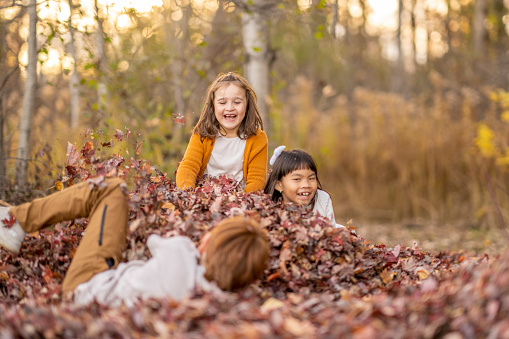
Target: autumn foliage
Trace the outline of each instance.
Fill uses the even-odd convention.
[[[72,144],[67,145],[68,159],[61,182],[67,185],[90,178],[99,186],[106,175],[124,177],[130,186],[130,219],[125,260],[147,259],[150,255],[145,245],[147,237],[153,233],[168,237],[184,234],[197,242],[203,234],[225,218],[235,215],[246,215],[258,220],[266,231],[271,245],[270,259],[264,277],[239,293],[197,294],[179,303],[169,300],[152,300],[141,302],[134,308],[113,309],[98,303],[79,308],[61,297],[61,283],[88,221],[83,219],[62,223],[27,236],[18,257],[0,249],[0,336],[5,337],[89,337],[249,337],[301,337],[412,338],[442,337],[449,334],[467,338],[482,337],[500,337],[509,336],[509,256],[472,258],[464,253],[431,253],[415,244],[411,247],[400,245],[392,247],[367,242],[351,225],[344,229],[332,228],[324,218],[312,214],[300,207],[277,204],[260,192],[247,194],[228,178],[203,178],[193,191],[181,191],[168,174],[162,173],[145,161],[117,154],[101,158],[100,151],[111,146],[89,138],[79,150]],[[117,130],[115,142],[129,135]]]

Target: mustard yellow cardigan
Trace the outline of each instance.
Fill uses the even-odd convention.
[[[205,138],[202,143],[198,134],[193,133],[187,148],[183,159],[180,163],[176,175],[176,184],[180,189],[194,188],[197,180],[203,175],[212,152],[215,140]],[[246,183],[245,192],[251,192],[263,189],[266,181],[268,150],[268,140],[264,131],[258,129],[256,135],[249,137],[246,141],[243,166],[243,175]]]

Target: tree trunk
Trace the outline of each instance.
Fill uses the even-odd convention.
[[[262,11],[268,10],[262,6],[267,2],[261,1],[259,6],[249,5],[251,7],[242,14],[242,32],[244,48],[246,55],[245,69],[244,71],[246,78],[253,88],[257,96],[258,107],[263,121],[267,125],[268,113],[268,107],[267,100],[269,96],[270,80],[269,72],[270,68],[268,21]]]
[[[72,58],[74,63],[72,72],[69,83],[70,97],[70,124],[73,129],[77,127],[79,123],[80,113],[80,98],[79,77],[77,69],[77,60],[75,46],[75,30],[72,24],[72,18],[74,5],[72,0],[68,0],[70,9],[69,26],[70,37],[70,41],[68,45],[69,52]]]
[[[3,100],[5,96],[4,91],[4,82],[5,80],[2,75],[2,84],[0,87],[0,199],[5,199],[5,189],[6,169],[6,165],[4,149],[5,149],[4,140],[4,116],[5,118],[4,100]],[[6,53],[7,49],[6,40],[6,26],[3,20],[0,20],[1,41],[0,50],[0,74],[7,74],[6,61]]]
[[[452,37],[453,39],[452,34],[453,34],[450,28],[451,17],[451,13],[452,9],[450,4],[451,0],[447,0],[447,14],[446,19],[444,23],[447,36],[448,53],[453,53]]]
[[[398,57],[396,62],[395,73],[393,77],[393,84],[392,82],[393,91],[400,92],[404,91],[404,61],[403,54],[401,37],[402,27],[403,0],[398,0],[398,25],[396,37],[397,43]]]
[[[28,57],[27,76],[25,86],[25,91],[23,99],[22,113],[20,121],[20,126],[18,142],[16,166],[16,183],[19,187],[23,187],[26,183],[26,178],[29,155],[29,139],[31,123],[31,118],[34,111],[35,103],[35,98],[37,86],[37,61],[38,57],[37,52],[37,35],[36,31],[37,19],[37,7],[36,0],[30,0],[28,9],[29,17]]]
[[[360,27],[361,39],[362,42],[367,42],[365,41],[366,33],[367,16],[366,9],[366,4],[367,0],[358,0],[362,11],[362,23]],[[364,51],[364,46],[362,50]]]
[[[185,115],[185,102],[183,92],[183,80],[184,68],[183,61],[185,58],[185,44],[189,37],[189,20],[191,12],[190,3],[182,7],[183,16],[179,22],[172,22],[166,30],[169,44],[171,60],[171,71],[173,92],[175,104],[174,109],[175,114]],[[173,130],[170,148],[175,155],[180,155],[184,136],[184,126],[178,123],[174,123],[172,130]]]
[[[402,63],[403,62],[402,43],[401,38],[402,28],[402,24],[403,4],[403,0],[399,0],[398,3],[398,23],[396,39],[397,39],[398,59],[398,63]]]
[[[342,17],[341,14],[339,19],[340,21],[345,30],[345,34],[344,41],[347,46],[349,42],[351,37],[350,36],[351,32],[350,31],[351,17],[349,11],[349,4],[350,6],[349,0],[345,0],[343,1],[342,12]]]
[[[339,10],[338,5],[338,1],[340,0],[334,0],[332,6],[332,19],[331,24],[330,33],[333,38],[337,38],[336,31],[337,26],[338,22],[338,12]]]
[[[506,32],[506,26],[505,19],[507,18],[508,10],[509,5],[506,5],[504,0],[496,0],[493,2],[489,3],[490,7],[490,14],[492,14],[494,19],[496,23],[495,28],[496,35],[494,40],[490,39],[490,44],[495,42],[497,49],[497,53],[502,56],[506,54],[508,43],[508,35]],[[487,10],[485,9],[485,15]]]
[[[352,49],[347,47],[352,46],[354,40],[352,36],[350,28],[351,24],[351,16],[349,10],[350,3],[349,0],[343,0],[341,3],[339,20],[344,29],[344,36],[340,42],[337,43],[341,46],[339,51],[342,51],[343,57],[346,65],[353,65],[354,53]],[[350,96],[356,86],[355,85],[355,77],[354,75],[355,71],[354,67],[344,67],[344,88],[346,89],[346,93]]]
[[[412,65],[414,69],[417,62],[417,52],[416,31],[416,12],[415,14],[416,8],[416,1],[418,0],[412,0],[411,3],[411,29],[412,35],[411,33],[412,39],[412,52],[413,56],[412,60],[413,64]]]
[[[426,11],[424,11],[423,15],[423,20],[425,20],[425,25],[424,25],[426,32],[426,49],[425,53],[426,57],[426,64],[430,64],[432,60],[431,49],[431,34],[430,34],[433,30],[434,28],[430,20],[428,20]]]
[[[105,50],[105,45],[103,25],[103,20],[100,18],[98,5],[97,0],[94,0],[96,15],[95,19],[97,23],[96,38],[96,55],[98,74],[97,88],[98,104],[98,109],[102,116],[105,111],[107,104],[108,96],[108,92],[107,87],[105,81],[105,77],[107,60]],[[98,116],[93,122],[94,124],[98,124]]]
[[[483,43],[486,32],[484,25],[485,16],[486,8],[486,0],[475,0],[474,5],[474,9],[472,31],[472,46],[475,53],[480,57],[483,53]]]

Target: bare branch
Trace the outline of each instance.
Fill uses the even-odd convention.
[[[26,8],[31,6],[30,4],[26,5],[22,5],[24,4],[20,1],[19,3],[16,3],[16,0],[12,0],[12,4],[8,5],[4,5],[0,6],[0,10],[3,9],[11,8],[16,7],[24,7]],[[44,0],[36,4],[36,6],[39,5],[50,2],[50,0]]]
[[[15,4],[14,1],[12,5],[10,5],[0,6],[0,10],[3,9],[5,9],[15,7],[26,7],[22,4]]]
[[[12,69],[11,69],[4,78],[1,84],[0,85],[0,94],[4,89],[5,87],[7,82],[12,75],[17,71],[19,70],[19,67],[17,67]]]

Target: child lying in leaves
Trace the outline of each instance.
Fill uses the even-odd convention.
[[[146,241],[153,257],[147,261],[137,260],[121,263],[122,251],[125,247],[128,220],[127,187],[121,179],[115,178],[102,181],[98,180],[81,183],[46,197],[17,206],[0,207],[0,245],[13,253],[19,253],[25,234],[37,231],[58,222],[84,217],[90,218],[88,225],[63,282],[62,290],[64,294],[74,291],[74,301],[79,304],[86,304],[95,300],[103,304],[118,306],[123,303],[129,306],[141,299],[169,297],[178,301],[197,289],[208,291],[215,288],[211,281],[224,290],[234,290],[247,285],[257,279],[264,271],[269,254],[269,244],[260,225],[251,219],[237,217],[224,220],[202,238],[198,249],[189,238],[181,236],[166,239],[153,234]]]

